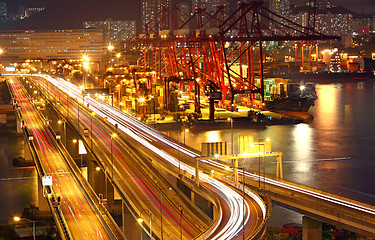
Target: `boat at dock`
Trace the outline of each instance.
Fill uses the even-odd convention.
[[[265,110],[276,111],[301,112],[308,112],[311,106],[314,106],[314,102],[317,98],[317,96],[314,83],[294,83],[289,80],[285,79],[279,79],[277,78],[273,79],[265,79]]]

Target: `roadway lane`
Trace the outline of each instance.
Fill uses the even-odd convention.
[[[242,196],[232,188],[224,184],[216,179],[202,173],[202,183],[208,188],[212,188],[218,197],[222,199],[221,203],[227,205],[222,209],[225,209],[219,217],[222,220],[218,232],[215,224],[213,229],[208,230],[211,234],[209,239],[234,239],[241,232],[242,226],[242,219],[245,219],[245,224],[246,230],[252,226],[259,226],[263,220],[265,215],[265,211],[264,206],[259,208],[259,211],[251,210],[249,206],[259,205],[260,201],[254,201],[253,199],[251,204],[245,204],[245,218],[242,210]],[[161,159],[166,163],[174,167],[174,171],[178,171],[179,160],[167,152],[156,147],[161,140],[166,145],[170,145],[171,141],[164,136],[140,122],[130,117],[100,101],[98,101],[90,97],[85,97],[84,101],[89,104],[90,109],[102,117],[107,119],[112,125],[117,124],[120,129],[139,144],[143,145],[144,152],[148,152],[150,157],[157,157]],[[58,87],[73,98],[83,103],[82,95],[79,89],[75,86],[64,81],[64,80],[49,77],[45,77],[49,82]],[[195,173],[194,168],[187,164],[183,163],[180,168],[186,172],[194,177]],[[174,214],[166,214],[167,221],[171,222],[170,226],[179,226],[178,219],[173,219]],[[186,153],[186,149],[179,147],[174,142],[176,148]],[[199,155],[192,153],[196,156],[190,156],[190,160]],[[121,163],[114,163],[117,169]],[[255,230],[252,229],[246,232],[251,232]],[[154,199],[156,198],[157,194],[154,194]]]
[[[56,195],[61,197],[61,208],[67,223],[69,229],[74,239],[112,239],[111,235],[102,224],[101,220],[96,211],[92,207],[76,180],[74,176],[70,172],[70,170],[65,161],[56,149],[54,141],[48,133],[30,101],[27,96],[24,88],[15,77],[10,77],[9,83],[15,96],[24,120],[25,124],[32,134],[42,166],[47,175],[53,176],[53,190]]]

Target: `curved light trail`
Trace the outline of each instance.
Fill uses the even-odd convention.
[[[181,169],[193,176],[195,175],[195,168],[183,163],[168,153],[154,146],[152,142],[157,141],[182,152],[192,158],[198,157],[199,155],[164,137],[155,130],[133,118],[126,115],[117,109],[112,107],[107,104],[88,96],[83,97],[81,90],[76,86],[62,79],[44,75],[35,75],[44,78],[64,92],[81,103],[88,104],[89,108],[100,116],[107,119],[113,125],[117,124],[119,129],[123,131],[128,135],[154,153],[176,167],[180,165]],[[228,217],[225,220],[225,224],[219,229],[210,229],[211,233],[210,239],[231,239],[236,238],[242,230],[243,225],[247,225],[251,214],[249,205],[246,201],[244,207],[243,205],[243,198],[241,194],[230,187],[204,173],[200,173],[200,178],[203,184],[206,184],[209,188],[214,189],[217,194],[225,201],[230,210],[226,213]],[[262,202],[259,198],[257,201],[260,205],[262,210],[261,217],[264,218],[266,212]],[[222,219],[223,215],[218,218]],[[241,222],[245,220],[244,224]],[[244,214],[243,207],[245,208]]]

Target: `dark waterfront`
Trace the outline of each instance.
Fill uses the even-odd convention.
[[[273,151],[279,151],[283,153],[283,161],[284,179],[300,184],[365,201],[375,206],[375,189],[373,185],[375,178],[373,172],[375,168],[375,146],[374,142],[375,132],[374,120],[375,116],[375,82],[370,82],[323,84],[316,86],[318,98],[309,112],[315,117],[311,123],[305,123],[294,125],[280,125],[270,126],[265,129],[234,129],[234,148],[236,153],[238,136],[252,136],[255,142],[259,139],[271,138]],[[199,132],[186,132],[186,143],[199,150],[201,142],[214,142],[219,141],[228,142],[230,150],[231,138],[231,129],[219,131]],[[301,215],[277,207],[269,225],[280,226],[281,220],[285,223],[302,221]],[[265,170],[267,175],[276,176],[276,162],[274,158],[266,158]],[[258,171],[258,159],[246,159],[239,165],[244,165],[250,171]],[[167,134],[177,139],[175,131]],[[184,138],[182,133],[180,139]]]
[[[32,168],[16,168],[12,166],[13,157],[18,157],[23,155],[23,136],[17,136],[13,133],[8,133],[0,132],[0,194],[1,198],[0,211],[0,224],[6,223],[11,220],[15,216],[21,216],[23,209],[30,206],[30,204],[36,204],[36,195],[35,193],[37,189],[36,180],[36,171]]]
[[[314,116],[314,120],[310,123],[291,125],[270,126],[265,129],[233,129],[235,143],[238,136],[243,135],[252,135],[255,141],[270,137],[272,142],[272,150],[283,152],[283,159],[284,179],[312,187],[366,201],[375,205],[375,189],[372,185],[375,181],[373,170],[375,166],[374,158],[375,154],[374,140],[375,134],[375,127],[373,123],[375,116],[375,82],[369,82],[330,84],[323,84],[316,87],[318,98],[314,107],[310,111]],[[35,202],[35,170],[15,169],[11,163],[13,158],[21,155],[23,151],[22,137],[15,137],[15,135],[0,133],[0,140],[0,179],[0,193],[2,197],[0,211],[0,222],[6,222],[14,215],[20,215],[24,207]],[[195,148],[200,149],[200,142],[228,141],[230,148],[231,136],[231,129],[220,131],[196,132],[192,131],[185,133],[186,143]],[[301,222],[301,215],[276,207],[270,222],[270,226],[278,226],[282,223],[295,222]],[[276,163],[274,158],[266,158],[265,170],[267,175],[275,175]],[[240,165],[244,164],[249,171],[258,171],[258,160],[245,159]],[[170,137],[178,138],[176,132],[169,132]],[[185,136],[181,132],[180,141]],[[236,142],[234,146],[235,152],[237,148]]]

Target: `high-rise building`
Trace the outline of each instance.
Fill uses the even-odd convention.
[[[81,59],[83,54],[86,54],[90,57],[91,61],[101,61],[104,53],[103,31],[99,29],[75,29],[73,30],[24,30],[0,31],[0,45],[4,50],[2,57],[2,61],[23,61],[29,59],[63,59],[67,60],[72,59]]]
[[[7,6],[5,2],[0,2],[0,19],[4,19],[7,18]]]
[[[190,11],[189,7],[190,7],[188,3],[184,2],[180,3],[179,2],[176,6],[176,10],[177,10],[175,14],[176,14],[175,19],[177,21],[176,23],[176,27],[178,27],[178,28],[184,24],[186,22],[187,22],[190,16]],[[190,26],[188,25],[187,25],[183,28],[187,28]]]
[[[229,18],[230,6],[229,1],[225,0],[192,0],[192,12],[195,13],[196,9],[205,9],[207,13],[212,15],[217,11],[219,7],[223,7],[223,10],[216,18],[221,22],[227,18],[228,16]],[[210,21],[211,26],[205,26],[208,27],[215,27],[215,25],[219,25],[211,21],[211,23]],[[205,16],[202,16],[202,21],[205,22],[206,18]]]
[[[323,10],[317,10],[315,17],[315,30],[324,34],[329,35],[344,36],[352,34],[353,27],[353,14],[345,8],[339,7],[333,7]],[[287,17],[292,21],[306,27],[308,26],[308,10],[305,6],[301,8],[297,8]]]
[[[315,0],[315,4],[317,8],[317,9],[322,10],[326,10],[324,9],[330,8],[332,7],[331,2],[330,0]],[[309,6],[311,4],[312,8],[314,4],[314,1],[306,0],[303,1],[300,1],[300,3],[304,4],[302,5]]]
[[[128,40],[131,38],[136,34],[136,21],[115,21],[109,18],[104,21],[87,21],[83,23],[84,28],[99,29],[103,29],[105,43],[119,46],[123,40],[124,41]]]
[[[171,5],[170,0],[143,0],[141,5],[142,27],[142,32],[148,34],[152,33],[154,34],[161,30],[168,30],[171,26],[170,27],[171,17]]]
[[[279,15],[283,16],[287,16],[290,12],[290,7],[289,0],[270,0],[269,3],[269,9],[273,12]]]

